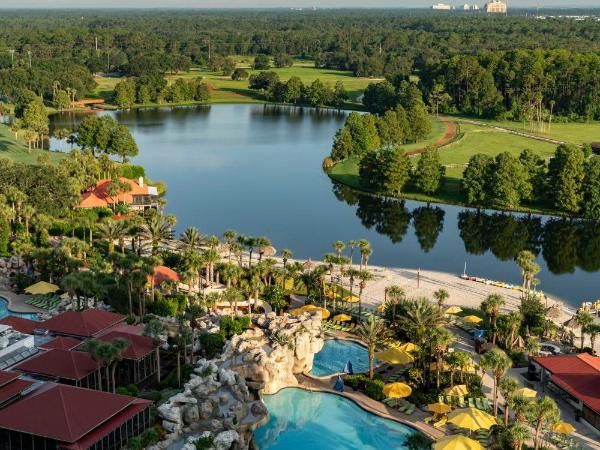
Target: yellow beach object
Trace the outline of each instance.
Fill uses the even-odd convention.
[[[446,414],[452,411],[452,407],[451,406],[444,403],[441,403],[437,402],[439,403],[434,403],[427,406],[427,410],[433,413],[438,414]]]
[[[446,315],[447,314],[455,314],[459,313],[463,311],[459,306],[451,306],[444,311]]]
[[[412,392],[412,388],[408,385],[404,383],[397,382],[393,383],[387,384],[383,387],[383,393],[386,397],[391,398],[404,398],[410,396]]]
[[[386,306],[386,305],[387,304],[383,303],[381,304],[377,307],[377,311],[382,313],[385,312]]]
[[[466,386],[467,385],[455,385],[454,387],[448,388],[444,391],[445,394],[451,396],[464,396],[468,394],[468,390]]]
[[[348,303],[357,303],[360,301],[359,297],[358,297],[354,295],[348,295],[344,297],[343,296],[343,301],[347,302]]]
[[[303,313],[308,312],[321,311],[323,319],[327,319],[331,315],[330,311],[324,308],[313,305],[305,305],[305,306],[298,308],[293,309],[288,311],[289,314],[298,315],[305,314]]]
[[[444,372],[449,371],[452,369],[450,367],[446,362],[442,361],[440,365],[440,371]],[[437,369],[437,364],[434,360],[434,362],[429,363],[429,369],[433,371],[436,371]]]
[[[24,292],[34,295],[43,295],[57,292],[59,290],[59,286],[43,281],[34,284],[26,288]]]
[[[527,388],[521,388],[516,391],[515,394],[518,395],[528,398],[533,398],[537,396],[537,392],[535,390]]]
[[[481,444],[477,441],[469,438],[463,435],[453,435],[449,436],[446,436],[440,439],[432,445],[432,450],[484,450]]]
[[[398,364],[402,365],[414,362],[414,357],[406,351],[401,350],[397,348],[389,348],[383,351],[375,353],[375,357],[379,360],[391,364]]]
[[[448,422],[453,424],[458,427],[468,429],[471,431],[475,431],[481,429],[488,429],[497,424],[496,418],[493,416],[485,412],[475,408],[461,408],[463,409],[458,409],[452,412],[448,415]]]
[[[418,350],[418,346],[416,344],[409,342],[402,344],[396,348],[399,348],[397,349],[410,353]]]
[[[467,316],[461,318],[465,322],[477,324],[483,321],[480,317],[472,315]]]
[[[571,424],[564,422],[559,422],[553,426],[551,430],[556,433],[569,434],[575,431],[575,426],[574,428]]]
[[[352,316],[345,314],[339,314],[335,316],[334,315],[333,320],[336,321],[343,322],[350,321],[352,320]]]

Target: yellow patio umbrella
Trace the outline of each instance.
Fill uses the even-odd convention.
[[[453,435],[449,436],[446,436],[440,439],[432,445],[432,450],[484,450],[484,447],[477,441],[469,438],[463,435]]]
[[[451,306],[445,310],[445,314],[455,314],[459,313],[463,311],[459,306]]]
[[[552,431],[556,433],[569,434],[575,431],[577,429],[570,424],[566,422],[558,422],[558,423],[554,425],[551,429]]]
[[[452,411],[452,407],[451,406],[444,403],[439,402],[437,403],[430,404],[427,406],[427,410],[433,413],[438,414],[446,414]]]
[[[43,281],[34,284],[26,288],[24,292],[34,295],[42,295],[47,294],[54,293],[59,290],[59,286]]]
[[[320,307],[310,304],[302,307],[302,309],[303,309],[307,311],[316,310],[320,309]]]
[[[471,323],[477,324],[483,321],[480,317],[472,315],[470,315],[468,316],[462,317],[462,320],[466,322]]]
[[[398,348],[389,348],[385,350],[375,353],[375,357],[379,360],[391,364],[406,364],[414,362],[414,357],[406,351],[399,350]]]
[[[404,383],[398,382],[387,384],[383,387],[383,393],[386,397],[393,398],[404,398],[410,396],[412,392],[412,388],[408,385]]]
[[[418,350],[418,346],[416,344],[409,342],[402,344],[396,348],[399,348],[397,349],[407,352],[413,352]]]
[[[334,315],[333,320],[336,321],[343,322],[350,321],[352,320],[352,316],[345,314],[339,314],[335,316]]]
[[[535,390],[527,388],[520,388],[522,389],[518,389],[515,393],[518,395],[528,398],[533,398],[537,396],[537,392]]]
[[[287,311],[289,315],[290,314],[295,315],[300,315],[306,312],[306,310],[302,307],[293,309]]]
[[[451,396],[463,396],[468,394],[468,390],[466,386],[467,385],[455,385],[454,387],[448,388],[444,391],[445,394]]]
[[[481,429],[488,429],[497,424],[496,418],[493,416],[483,411],[476,408],[462,408],[451,412],[448,416],[448,422],[453,424],[458,427],[468,429],[471,431],[475,431]]]
[[[343,296],[343,301],[347,302],[348,303],[357,303],[360,301],[359,297],[358,297],[354,295],[348,295],[344,297]]]
[[[377,311],[382,313],[385,312],[386,306],[386,305],[387,304],[383,303],[381,304],[377,307]]]

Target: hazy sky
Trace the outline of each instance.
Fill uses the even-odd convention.
[[[309,6],[328,7],[427,7],[439,0],[303,0],[170,0],[38,0],[0,0],[0,8],[27,8],[32,7],[61,8],[103,7],[108,8],[113,7],[182,8],[239,8]],[[542,7],[600,7],[600,0],[508,0],[509,7],[530,7],[535,6],[539,3]],[[446,3],[457,5],[467,2],[483,4],[488,0],[442,0]]]

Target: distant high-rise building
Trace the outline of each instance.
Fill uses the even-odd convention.
[[[492,0],[485,5],[485,9],[487,13],[503,13],[503,14],[507,13],[507,4],[504,2],[500,0]]]
[[[451,10],[452,8],[449,4],[439,3],[432,5],[432,9],[437,10]]]

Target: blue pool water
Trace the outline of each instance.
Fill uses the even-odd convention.
[[[295,388],[287,388],[274,395],[265,396],[264,400],[269,412],[269,422],[256,430],[254,435],[258,448],[262,450],[342,450],[406,449],[405,442],[407,438],[417,432],[408,426],[368,413],[350,400],[334,394],[319,392],[310,392]]]
[[[347,362],[351,361],[354,373],[367,372],[369,367],[368,354],[367,348],[353,341],[335,339],[326,340],[323,349],[315,355],[313,367],[310,373],[315,376],[326,376],[335,373],[342,372]],[[377,365],[377,359],[374,364]]]
[[[37,320],[37,314],[23,313],[19,313],[13,312],[8,309],[8,303],[4,298],[0,297],[0,319],[10,315],[12,316],[16,316],[28,319]]]

